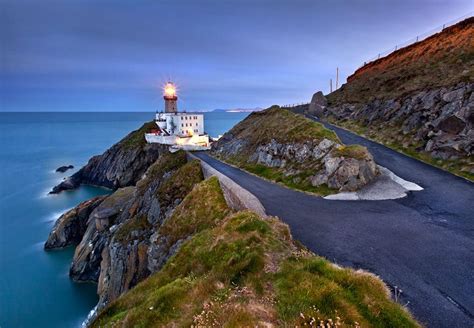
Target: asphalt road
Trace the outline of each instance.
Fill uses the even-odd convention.
[[[388,168],[400,177],[423,186],[424,191],[412,192],[404,199],[377,201],[344,201],[328,200],[291,190],[259,178],[221,162],[202,152],[196,155],[255,195],[261,202],[269,215],[277,216],[290,226],[293,236],[313,251],[340,265],[365,269],[378,275],[391,287],[398,286],[402,291],[400,303],[407,306],[414,315],[425,327],[474,327],[474,184],[463,179],[403,155],[383,146],[331,125],[345,144],[359,143],[369,148],[378,164]]]

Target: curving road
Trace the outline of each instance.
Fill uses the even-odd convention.
[[[327,125],[337,133],[342,141],[347,144],[359,143],[369,148],[377,163],[388,168],[399,176],[422,186],[425,190],[412,193],[404,199],[380,201],[342,201],[328,200],[288,189],[264,180],[214,159],[204,152],[194,154],[255,195],[261,202],[269,215],[278,216],[290,226],[293,236],[313,251],[341,265],[365,269],[378,275],[390,286],[402,289],[400,303],[405,304],[422,324],[429,327],[474,327],[474,184],[443,171],[408,157],[342,129]]]

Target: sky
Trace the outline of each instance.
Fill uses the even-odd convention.
[[[285,0],[101,0],[0,0],[0,111],[154,111],[163,109],[162,86],[169,78],[178,85],[179,109],[196,110],[267,107],[274,104],[282,105],[309,101],[313,93],[319,90],[329,93],[329,79],[334,79],[338,66],[341,82],[364,62],[380,53],[416,36],[474,11],[474,0]]]

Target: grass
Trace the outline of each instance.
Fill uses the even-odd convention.
[[[293,257],[284,261],[281,271],[277,273],[275,283],[276,289],[278,310],[283,320],[297,326],[308,325],[312,320],[318,323],[339,322],[341,326],[382,327],[417,327],[413,321],[404,311],[400,311],[400,306],[390,300],[387,296],[387,287],[372,275],[348,269],[343,269],[336,267],[324,259],[317,257],[310,257],[297,259]]]
[[[138,235],[143,235],[138,232],[149,232],[152,226],[148,221],[145,215],[136,216],[131,219],[120,225],[118,229],[114,234],[114,240],[124,244],[128,243],[135,238],[131,234],[138,236]]]
[[[417,327],[418,325],[400,305],[390,300],[388,290],[382,282],[374,276],[363,272],[340,268],[300,247],[292,239],[288,227],[276,218],[262,218],[250,211],[230,213],[224,205],[224,200],[216,178],[212,178],[197,185],[163,228],[166,233],[181,238],[186,235],[193,234],[169,260],[163,268],[111,303],[101,312],[93,323],[91,327],[176,327],[203,326],[246,327],[267,325],[291,327],[307,325],[311,322],[323,323],[328,327],[337,322],[342,326],[385,327]],[[207,204],[202,203],[201,193],[208,197]]]
[[[273,106],[268,109],[258,112],[252,112],[249,116],[232,128],[229,132],[233,137],[247,140],[250,147],[250,151],[255,150],[258,145],[267,144],[273,139],[280,143],[296,143],[308,141],[314,141],[318,142],[325,138],[339,143],[340,141],[336,134],[319,123],[311,120],[303,116],[295,114],[278,106]]]
[[[336,147],[333,151],[333,155],[336,156],[347,157],[356,159],[361,160],[367,160],[370,158],[370,154],[367,149],[366,147],[360,145],[354,144],[352,145],[342,145],[338,147]]]
[[[131,149],[145,146],[147,144],[145,138],[145,133],[149,132],[157,127],[155,122],[151,121],[144,124],[139,129],[132,132],[124,138],[121,140],[119,144],[126,149]]]
[[[181,167],[187,163],[186,153],[182,149],[177,152],[173,153],[165,153],[154,163],[148,168],[144,178],[137,182],[137,189],[140,194],[143,194],[149,187],[152,182],[157,181],[162,179],[165,174],[176,170]]]
[[[182,200],[191,191],[195,184],[199,183],[204,179],[199,160],[193,160],[188,162],[177,169],[171,176],[171,177],[163,182],[158,189],[156,194],[160,202],[160,207],[165,208],[173,204],[177,200]]]
[[[312,193],[322,196],[326,196],[332,194],[337,193],[337,190],[331,189],[325,184],[318,186],[313,186],[311,183],[309,178],[314,175],[314,171],[308,170],[303,171],[294,175],[286,175],[282,169],[269,167],[261,164],[253,163],[245,163],[243,164],[237,165],[249,172],[266,179],[283,185],[291,189]]]
[[[218,180],[215,176],[196,185],[190,193],[186,196],[181,204],[174,211],[170,219],[165,221],[159,229],[160,234],[167,237],[168,247],[169,247],[180,239],[184,239],[202,230],[208,229],[214,226],[226,216],[230,211],[227,205]]]

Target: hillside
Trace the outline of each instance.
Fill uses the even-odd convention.
[[[328,95],[326,100],[316,97],[320,103],[310,105],[305,112],[317,116],[322,119],[346,128],[409,155],[474,181],[474,28],[474,18],[471,17],[428,38],[366,65],[356,71],[340,89]]]
[[[417,90],[431,89],[455,85],[461,82],[470,83],[474,82],[474,16],[429,37],[422,41],[400,49],[387,56],[367,64],[357,70],[349,76],[345,85],[328,96],[329,105],[339,105],[345,103],[366,103],[375,99],[390,99],[397,98]]]
[[[373,180],[378,175],[378,170],[370,153],[364,147],[357,145],[346,146],[342,144],[334,132],[325,128],[320,124],[277,106],[262,111],[253,113],[235,126],[212,146],[213,155],[225,161],[268,179],[281,183],[289,187],[324,195],[340,191],[353,191],[359,189]]]

